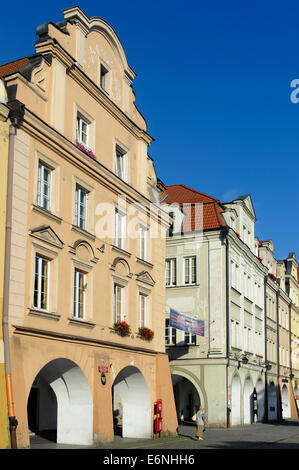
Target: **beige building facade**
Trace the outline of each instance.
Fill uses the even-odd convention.
[[[57,442],[89,445],[98,441],[111,440],[116,433],[129,437],[151,437],[154,432],[154,403],[162,398],[163,431],[176,432],[177,424],[168,358],[165,352],[164,333],[165,288],[164,279],[165,240],[162,235],[167,227],[167,218],[155,205],[159,198],[155,169],[147,150],[153,138],[147,133],[145,120],[135,106],[132,85],[135,73],[129,65],[121,43],[110,25],[98,17],[88,18],[78,6],[64,10],[64,21],[56,24],[50,22],[37,27],[36,55],[0,67],[0,72],[5,82],[10,103],[23,103],[25,111],[15,137],[11,259],[9,302],[10,339],[15,410],[18,421],[17,436],[19,448],[30,446],[29,433],[51,433]],[[130,326],[130,335],[120,336],[115,328],[123,322]],[[142,336],[141,327],[148,328],[155,333],[151,342]],[[153,226],[160,234],[154,237],[149,234]]]
[[[265,281],[266,289],[266,298],[265,302],[266,308],[266,360],[268,367],[266,371],[267,403],[267,421],[273,421],[290,418],[294,420],[298,420],[298,410],[297,403],[295,399],[297,379],[292,370],[296,370],[297,347],[295,344],[295,327],[292,335],[292,311],[294,312],[296,308],[288,294],[287,267],[285,262],[276,260],[274,256],[274,246],[272,240],[259,241],[259,254],[263,263],[268,269],[268,274]]]
[[[8,185],[8,170],[9,140],[10,128],[9,109],[7,106],[7,94],[3,83],[0,79],[0,159],[1,163],[0,182],[0,257],[1,261],[0,268],[0,448],[5,449],[10,447],[10,443],[8,419],[8,405],[6,383],[7,379],[5,364],[5,335],[3,326],[4,300],[5,256],[6,228],[7,195]]]

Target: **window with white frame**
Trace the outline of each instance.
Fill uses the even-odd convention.
[[[122,213],[117,209],[115,209],[115,237],[114,244],[119,248],[123,249],[124,247],[125,227],[125,215]]]
[[[89,143],[89,136],[90,124],[86,118],[79,112],[77,112],[76,131],[76,139],[80,144],[81,142],[84,146],[88,147]]]
[[[194,256],[190,257],[184,258],[184,281],[185,285],[196,284],[196,258],[197,257]]]
[[[49,275],[50,261],[47,259],[36,254],[35,259],[35,268],[34,291],[34,299],[33,304],[35,308],[42,310],[49,310]]]
[[[139,327],[143,327],[146,326],[147,319],[146,317],[147,311],[146,313],[147,307],[147,296],[143,294],[139,294]]]
[[[166,319],[165,328],[165,339],[166,345],[175,345],[176,343],[176,329],[170,326],[170,319]]]
[[[76,226],[86,230],[87,226],[87,206],[88,192],[82,188],[82,187],[77,184],[76,183],[75,196],[75,220],[74,222]]]
[[[117,145],[116,144],[115,153],[115,174],[120,178],[123,180],[125,180],[126,174],[125,168],[126,158],[126,152],[123,150]]]
[[[121,322],[123,318],[123,287],[117,284],[114,284],[114,322]]]
[[[239,269],[239,266],[233,261],[231,261],[231,284],[233,288],[239,291],[240,289]]]
[[[147,237],[147,229],[141,225],[139,227],[139,258],[145,260],[147,259],[147,242],[148,244]]]
[[[38,170],[38,174],[37,197],[37,205],[49,211],[51,210],[51,190],[52,174],[52,170],[46,165],[41,161],[39,161]]]
[[[86,291],[86,274],[76,268],[74,271],[74,298],[73,313],[73,317],[79,319],[85,319],[85,313]]]
[[[174,258],[170,259],[166,259],[166,286],[175,286],[176,284],[176,259]]]
[[[185,330],[184,337],[184,343],[187,345],[196,345],[196,335],[192,334],[192,332],[186,331]]]

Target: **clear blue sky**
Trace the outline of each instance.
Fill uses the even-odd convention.
[[[299,2],[295,0],[273,1],[263,0],[246,2],[238,0],[192,1],[165,0],[146,2],[134,0],[127,2],[116,0],[108,2],[80,1],[21,2],[17,1],[0,6],[2,15],[0,33],[1,49],[0,64],[34,53],[35,30],[38,25],[48,21],[56,22],[63,19],[62,9],[78,4],[88,16],[100,16],[112,25],[123,44],[130,64],[137,74],[134,84],[137,105],[147,121],[149,132],[155,139],[148,152],[154,160],[159,177],[167,184],[182,183],[216,197],[226,202],[241,194],[251,193],[257,217],[256,234],[261,239],[273,239],[277,259],[284,258],[291,251],[295,251],[299,260],[299,180],[298,176],[299,132],[299,104],[293,104],[290,99],[290,82],[299,77]]]

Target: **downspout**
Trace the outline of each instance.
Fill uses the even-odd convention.
[[[280,367],[279,346],[279,289],[276,294],[276,304],[277,302],[276,309],[276,313],[277,333],[277,416],[278,422],[282,420],[281,404],[281,400],[280,379]]]
[[[229,316],[230,306],[230,281],[229,283],[230,278],[229,273],[230,273],[229,266],[229,241],[228,236],[229,232],[229,228],[226,226],[223,231],[225,239],[226,245],[226,352],[227,362],[226,373],[227,391],[227,395],[226,399],[227,399],[226,405],[227,415],[226,417],[227,421],[227,428],[231,427],[230,426],[230,417],[231,409],[229,406],[230,395],[229,390],[230,390],[229,383],[229,367],[230,337],[230,320]]]
[[[264,280],[264,352],[265,350],[264,357],[264,361],[266,365],[265,376],[265,407],[263,421],[265,423],[269,422],[268,421],[268,383],[267,362],[268,364],[267,357],[267,275],[265,275]]]
[[[17,128],[21,123],[24,113],[24,105],[15,99],[14,101],[8,103],[8,106],[11,110],[9,116],[11,123],[9,130],[9,144],[8,167],[7,192],[6,217],[5,240],[5,254],[4,277],[4,290],[3,313],[3,336],[4,346],[5,368],[5,374],[7,397],[9,426],[11,445],[11,449],[17,449],[17,444],[16,431],[18,423],[15,416],[14,407],[11,366],[10,345],[9,332],[9,321],[8,317],[9,309],[10,268],[11,264],[11,251],[12,217],[13,185],[14,160],[15,142],[15,137],[17,132]]]

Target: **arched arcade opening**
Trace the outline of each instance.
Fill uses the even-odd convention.
[[[142,374],[139,369],[133,366],[127,366],[119,372],[114,381],[112,389],[114,428],[114,432],[122,437],[141,438],[149,438],[152,434],[152,414],[150,393],[146,382]]]
[[[254,390],[253,383],[251,377],[248,376],[245,381],[243,397],[243,423],[246,424],[251,424],[253,421],[253,394]]]
[[[199,393],[193,383],[185,377],[177,374],[172,374],[172,380],[175,402],[177,414],[178,421],[180,422],[188,420],[189,421],[191,420],[193,415],[197,412],[200,406],[202,405]]]
[[[286,384],[284,384],[281,391],[281,397],[282,411],[282,415],[283,419],[287,419],[291,417],[291,413],[290,400],[289,392],[288,388]]]
[[[241,383],[240,378],[238,374],[235,374],[232,380],[231,393],[231,425],[233,426],[240,425],[241,423]]]
[[[79,366],[69,359],[59,358],[52,361],[45,365],[37,375],[33,383],[28,397],[27,406],[28,422],[29,430],[33,432],[44,436],[49,439],[63,444],[90,445],[93,441],[93,405],[91,392],[87,379]]]

